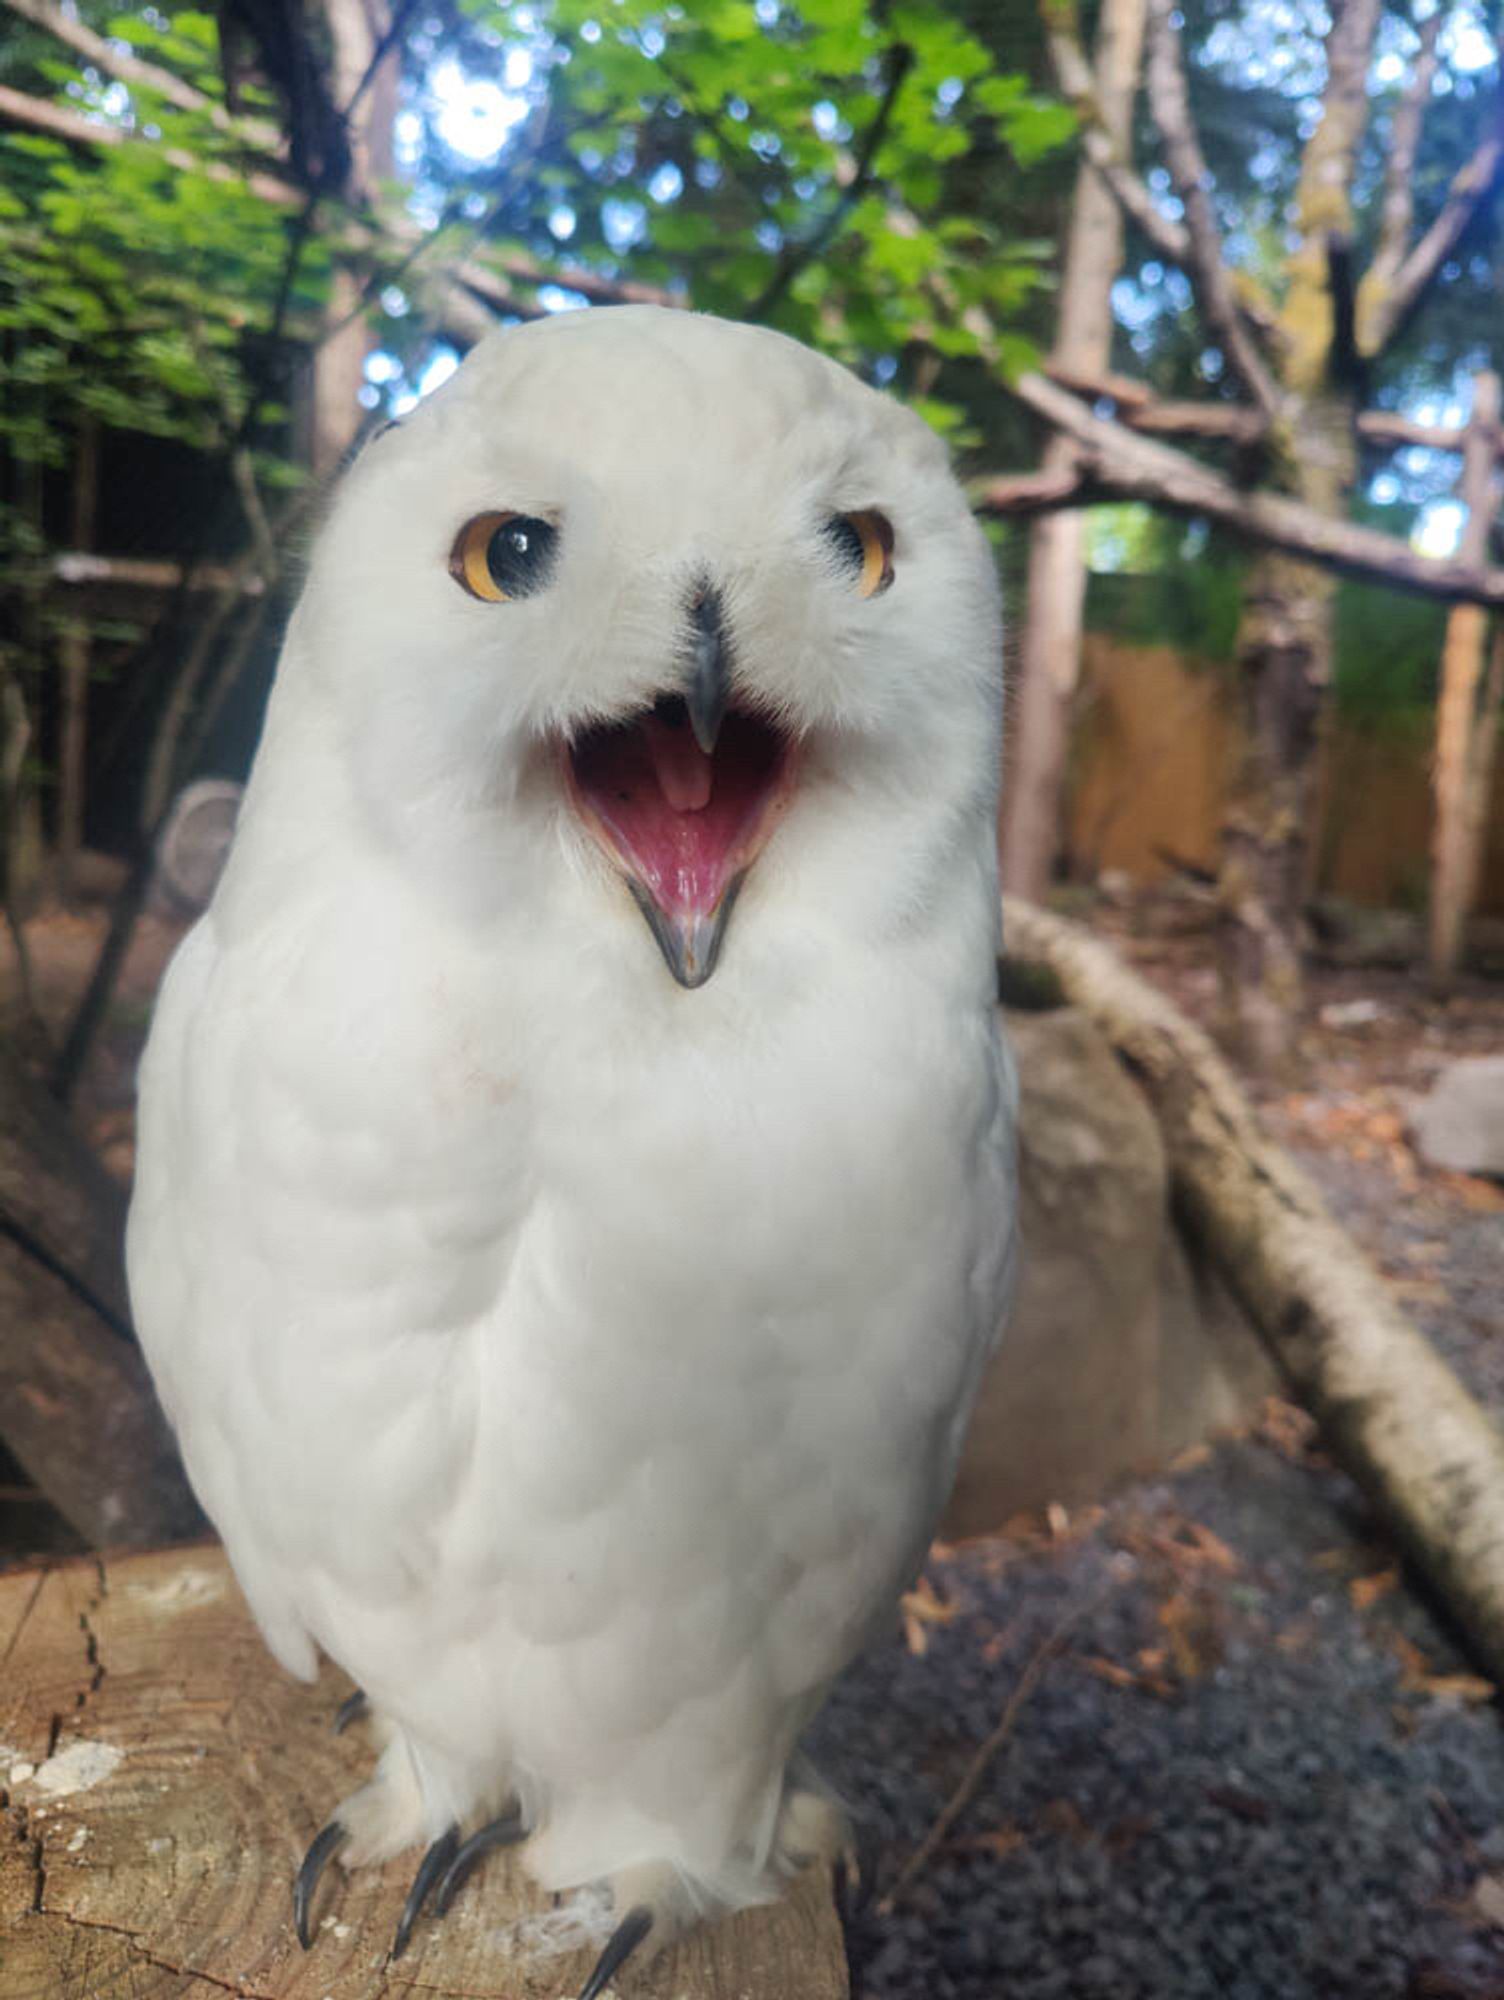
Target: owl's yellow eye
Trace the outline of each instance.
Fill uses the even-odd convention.
[[[545,520],[513,512],[493,511],[475,516],[461,528],[452,547],[449,562],[450,573],[470,595],[487,602],[502,602],[526,597],[545,587],[552,575],[559,529]]]
[[[861,597],[869,598],[885,590],[895,580],[892,556],[894,539],[891,525],[883,514],[875,510],[863,510],[830,518],[823,529],[841,565],[851,573]]]

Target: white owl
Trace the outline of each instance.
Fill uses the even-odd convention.
[[[386,1736],[374,1777],[333,1812],[296,1885],[298,1930],[330,1853],[353,1865],[428,1842],[398,1945],[436,1887],[441,1910],[484,1847],[525,1836],[527,1867],[549,1889],[608,1880],[620,1920],[584,1992],[595,1995],[644,1935],[660,1943],[699,1913],[769,1897],[779,1872],[840,1839],[839,1814],[788,1775],[797,1740],[835,1674],[887,1615],[929,1541],[1004,1304],[1011,1258],[1013,1085],[994,1010],[1001,635],[992,561],[937,441],[915,416],[781,335],[680,312],[636,307],[566,314],[488,338],[447,385],[365,451],[338,494],[289,633],[227,872],[167,975],[144,1063],[128,1268],[140,1335],[191,1474],[276,1658],[307,1678],[321,1649],[355,1676]]]

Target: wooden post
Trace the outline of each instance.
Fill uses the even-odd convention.
[[[387,1956],[417,1855],[347,1875],[332,1868],[320,1892],[312,1949],[305,1955],[292,1932],[291,1883],[302,1853],[334,1804],[364,1781],[375,1752],[359,1726],[336,1738],[329,1725],[350,1684],[329,1667],[312,1687],[294,1682],[271,1664],[220,1550],[204,1546],[100,1562],[85,1560],[0,1576],[0,1797],[7,1835],[0,1843],[0,1992],[14,2000],[344,2000],[557,2000],[577,1993],[601,1941],[600,1930],[559,1951],[567,1913],[528,1883],[515,1853],[489,1856],[444,1920],[422,1919],[397,1966]],[[844,1948],[826,1874],[810,1869],[775,1903],[708,1925],[620,1983],[635,2000],[847,2000]]]
[[[1456,605],[1449,614],[1442,658],[1432,777],[1433,811],[1429,924],[1429,967],[1433,982],[1443,987],[1455,977],[1461,962],[1466,922],[1476,896],[1493,762],[1504,660],[1504,640],[1496,649],[1494,662],[1487,672],[1488,614],[1477,605]],[[1501,446],[1501,386],[1498,374],[1487,371],[1476,376],[1471,419],[1465,437],[1459,494],[1467,513],[1457,553],[1463,561],[1486,561],[1495,500],[1493,478]]]

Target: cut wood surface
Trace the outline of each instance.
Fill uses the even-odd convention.
[[[292,1933],[291,1884],[300,1856],[335,1804],[367,1776],[373,1752],[360,1727],[336,1738],[329,1724],[350,1683],[330,1667],[311,1688],[294,1682],[271,1662],[218,1547],[198,1545],[165,1553],[77,1561],[0,1576],[0,1796],[7,1824],[0,1848],[0,1995],[5,2000],[390,2000],[545,2000],[577,1994],[602,1936],[568,1952],[549,1947],[569,1913],[528,1883],[515,1856],[490,1856],[443,1921],[421,1920],[401,1961],[386,1958],[417,1856],[401,1856],[379,1870],[328,1871],[316,1905],[314,1948],[305,1955]],[[622,2000],[846,2000],[843,1941],[825,1873],[808,1871],[779,1903],[710,1924],[648,1966],[621,1974]]]
[[[1159,1120],[1173,1183],[1184,1210],[1300,1398],[1318,1419],[1332,1448],[1382,1511],[1413,1562],[1449,1607],[1492,1679],[1504,1685],[1504,1432],[1395,1304],[1376,1272],[1330,1214],[1311,1180],[1263,1133],[1253,1109],[1209,1037],[1104,945],[1077,926],[1026,903],[1005,898],[1004,923],[1008,954],[1049,967],[1067,1000],[1092,1019],[1142,1086]]]

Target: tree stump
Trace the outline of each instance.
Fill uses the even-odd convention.
[[[401,1961],[386,1958],[417,1855],[347,1875],[331,1867],[317,1898],[313,1949],[302,1952],[291,1928],[291,1884],[300,1856],[334,1804],[363,1780],[373,1755],[358,1726],[336,1738],[330,1723],[350,1683],[330,1666],[310,1688],[291,1681],[269,1658],[219,1548],[197,1546],[108,1560],[80,1559],[0,1576],[0,1802],[8,1825],[0,1853],[0,1992],[6,2000],[401,2000],[549,2000],[578,1993],[610,1918],[571,1950],[557,1946],[569,1913],[526,1881],[515,1855],[489,1856],[443,1921],[421,1920]],[[844,1947],[826,1873],[810,1870],[777,1903],[710,1924],[645,1968],[621,1974],[621,1991],[637,2000],[846,2000]]]

